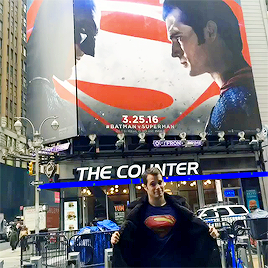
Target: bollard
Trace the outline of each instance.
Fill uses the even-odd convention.
[[[65,262],[67,263],[66,266],[68,268],[81,268],[80,255],[80,253],[78,252],[73,252],[69,253],[69,256],[67,261]]]
[[[112,260],[113,252],[113,248],[109,248],[105,249],[105,268],[111,268],[112,266]]]
[[[4,266],[4,260],[0,260],[0,268],[3,268]]]
[[[42,257],[40,256],[35,256],[30,258],[31,262],[31,263],[35,265],[34,267],[38,268],[42,268]]]

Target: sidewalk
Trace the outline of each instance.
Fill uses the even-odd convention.
[[[0,251],[0,260],[4,260],[4,268],[19,268],[20,266],[20,252],[21,250],[19,246],[13,253],[12,250],[10,248],[5,250]]]

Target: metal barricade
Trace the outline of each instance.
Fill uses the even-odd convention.
[[[41,256],[42,261],[42,267],[64,267],[67,259],[68,249],[68,240],[63,232],[55,232],[51,233],[43,233],[30,235],[22,238],[21,243],[21,267],[26,262],[30,261],[31,257],[36,256]]]
[[[77,235],[73,236],[69,241],[69,251],[81,253],[80,254],[81,267],[92,267],[104,266],[105,253],[105,249],[112,247],[110,241],[113,231],[104,231],[102,232],[97,232],[85,234]]]
[[[235,221],[241,220],[241,222],[245,220],[246,218],[246,216],[244,215],[235,215],[233,216],[226,216],[214,217],[202,219],[204,221],[209,225],[214,227],[217,228],[221,228],[227,226]],[[244,227],[246,225],[245,221],[244,223]]]

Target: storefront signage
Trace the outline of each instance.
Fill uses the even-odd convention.
[[[150,164],[149,168],[150,167],[155,167],[159,168],[164,176],[175,176],[196,175],[200,174],[198,170],[199,168],[199,162],[182,162],[180,163],[172,163],[154,164]],[[77,172],[79,172],[79,181],[88,180],[106,180],[112,178],[112,172],[114,168],[113,166],[104,166],[102,167],[99,166],[95,167],[81,167],[76,169]],[[137,164],[131,165],[122,165],[116,168],[116,177],[119,179],[135,178],[139,178],[145,171],[148,167],[148,165],[144,164],[141,165]]]
[[[190,140],[186,141],[180,140],[153,140],[153,143],[154,147],[198,147],[202,146],[203,142],[204,141],[198,140]]]
[[[247,208],[250,209],[253,207],[255,207],[260,208],[258,196],[258,194],[256,190],[257,189],[252,189],[250,190],[246,190],[246,196],[247,204]]]
[[[73,230],[77,230],[78,228],[78,214],[77,205],[77,201],[72,201],[68,202],[64,202],[64,230],[66,231]]]
[[[227,197],[235,197],[235,191],[233,190],[225,190],[224,192],[224,196]]]
[[[125,217],[125,206],[123,205],[116,205],[114,206],[115,212],[115,220],[118,225],[119,225],[123,224]]]

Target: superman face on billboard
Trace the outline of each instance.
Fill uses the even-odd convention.
[[[195,4],[188,5],[194,1],[156,0],[105,0],[95,3],[91,0],[29,0],[28,21],[28,75],[29,79],[28,100],[28,116],[38,125],[47,115],[59,115],[60,129],[58,134],[46,130],[45,137],[48,142],[62,139],[81,134],[113,135],[119,133],[134,135],[142,131],[153,135],[163,131],[173,135],[184,131],[188,134],[197,134],[204,130],[210,134],[222,131],[234,133],[242,130],[246,132],[255,133],[261,126],[248,49],[241,6],[236,0],[194,0]]]

